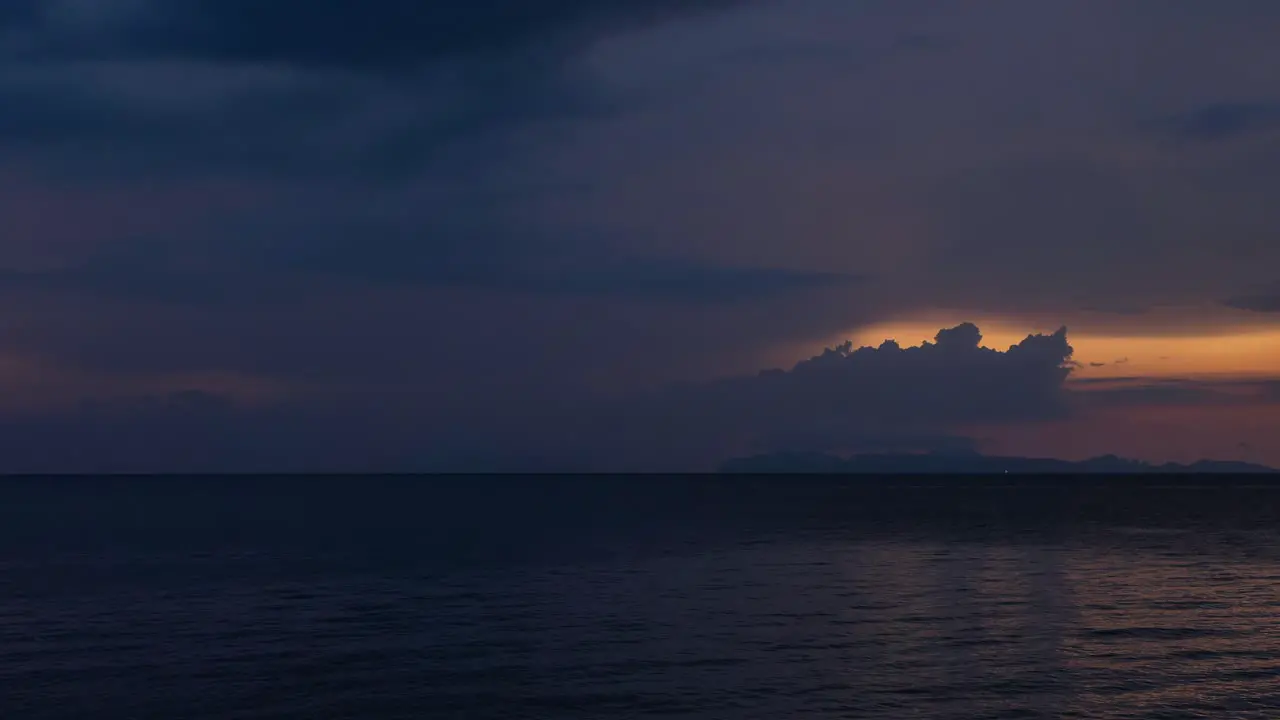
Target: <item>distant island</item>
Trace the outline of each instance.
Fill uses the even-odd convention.
[[[1277,469],[1247,462],[1202,460],[1187,465],[1175,463],[1155,464],[1110,455],[1079,461],[1039,458],[988,456],[977,454],[938,453],[914,454],[861,454],[846,458],[822,453],[784,452],[732,459],[723,463],[717,471],[727,474],[798,473],[829,474],[901,474],[920,473],[987,474],[1145,474],[1278,473]]]

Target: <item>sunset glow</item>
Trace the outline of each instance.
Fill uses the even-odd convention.
[[[1193,452],[1240,458],[1240,442],[1279,460],[1280,417],[1266,408],[1280,397],[1280,172],[1280,109],[1273,71],[1280,54],[1264,3],[1199,3],[1137,10],[1100,3],[927,4],[906,12],[898,0],[692,3],[620,0],[414,4],[388,0],[259,3],[156,0],[64,3],[11,0],[0,5],[0,49],[13,67],[0,78],[0,144],[0,291],[9,310],[0,321],[0,422],[11,423],[0,469],[176,469],[347,468],[396,471],[708,471],[744,452],[948,448],[1008,436],[1007,452],[1069,455],[1086,446],[1134,458]],[[843,363],[826,348],[879,346],[888,338],[899,344]],[[978,326],[943,335],[942,347],[912,350],[965,322]]]
[[[1192,335],[1118,335],[1093,332],[1087,327],[1074,326],[1068,328],[1068,337],[1075,351],[1075,360],[1080,364],[1073,376],[1094,378],[1139,376],[1150,377],[1192,377],[1215,376],[1246,377],[1280,377],[1280,329],[1263,327],[1244,328],[1221,332]],[[856,346],[878,345],[886,339],[893,339],[905,346],[916,345],[933,338],[938,328],[958,324],[944,322],[912,322],[878,325],[857,332],[851,338]],[[1057,328],[1017,326],[997,320],[976,322],[983,332],[983,346],[1003,350],[1018,343],[1029,334],[1053,332]]]

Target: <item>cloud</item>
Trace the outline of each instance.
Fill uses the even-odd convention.
[[[927,425],[1028,420],[1056,417],[1064,411],[1061,390],[1071,371],[1067,364],[1072,355],[1065,327],[1050,335],[1033,335],[1003,351],[981,346],[981,333],[975,325],[967,323],[938,331],[934,342],[905,348],[890,340],[877,347],[853,348],[851,342],[828,350],[785,371],[767,371],[753,378],[724,381],[712,387],[712,394],[735,397],[758,397],[803,411],[806,401],[817,405],[807,415],[829,411],[837,415],[850,413],[865,422],[888,425],[919,422]]]
[[[129,262],[107,256],[78,267],[55,270],[0,272],[0,287],[8,290],[53,291],[69,295],[181,306],[247,309],[297,301],[309,293],[333,291],[333,283],[319,282],[328,279],[356,286],[487,289],[534,295],[631,298],[646,301],[708,303],[733,303],[754,301],[810,290],[856,285],[860,278],[841,274],[769,268],[720,267],[662,259],[619,260],[542,269],[519,266],[514,257],[462,258],[442,256],[425,242],[426,251],[407,256],[398,254],[392,245],[387,253],[351,252],[312,263],[303,258],[286,258],[280,267],[264,266],[248,272],[228,267],[186,268],[160,255]]]
[[[749,301],[807,290],[855,285],[860,278],[841,273],[711,264],[678,257],[624,255],[586,237],[553,237],[540,228],[507,226],[500,222],[486,229],[479,223],[463,228],[378,224],[341,227],[308,235],[294,230],[295,240],[281,240],[262,251],[251,245],[236,247],[226,261],[232,269],[249,260],[252,265],[285,275],[302,274],[393,286],[478,288],[531,294],[720,302]]]
[[[1118,407],[1212,407],[1227,406],[1244,407],[1275,402],[1280,396],[1277,392],[1280,383],[1273,380],[1222,378],[1212,379],[1130,377],[1074,379],[1070,403],[1079,409]]]
[[[0,145],[44,174],[79,183],[155,177],[234,176],[272,181],[339,184],[402,183],[432,172],[471,177],[509,158],[520,142],[511,134],[536,129],[538,137],[552,138],[563,122],[600,119],[618,111],[617,103],[586,79],[559,72],[545,72],[530,64],[513,63],[510,68],[481,64],[443,64],[418,73],[411,82],[388,82],[362,76],[262,66],[151,62],[147,63],[84,63],[14,66],[0,73],[0,102],[13,109],[0,119]]]
[[[1272,292],[1261,292],[1237,296],[1229,299],[1224,302],[1227,307],[1259,313],[1280,313],[1280,289]]]
[[[957,295],[970,277],[992,266],[1008,270],[997,282],[972,291],[977,301],[1002,306],[1010,293],[1029,305],[1072,304],[1078,308],[1097,307],[1096,295],[1086,296],[1077,285],[1079,277],[1092,276],[1090,291],[1118,299],[1111,302],[1132,313],[1134,303],[1124,297],[1140,280],[1100,273],[1100,266],[1148,263],[1161,242],[1132,187],[1107,167],[1086,158],[1044,157],[1016,168],[1004,163],[967,171],[939,182],[930,197],[929,211],[937,221],[944,242],[932,259],[936,271]],[[1054,272],[1036,272],[1052,265]]]
[[[347,77],[325,78],[267,68],[232,69],[206,65],[76,63],[44,66],[13,66],[0,73],[0,101],[15,109],[0,119],[0,141],[10,154],[38,167],[40,174],[82,184],[127,181],[161,174],[185,179],[213,174],[261,175],[273,178],[314,177],[344,163],[361,175],[376,164],[364,143],[335,143],[344,123],[359,122],[368,110],[388,104],[388,95]]]
[[[104,288],[0,288],[19,310],[4,319],[5,346],[17,352],[108,373],[181,375],[220,372],[284,382],[322,396],[332,392],[417,397],[436,414],[537,411],[549,405],[575,405],[597,391],[619,392],[683,378],[700,378],[759,367],[762,348],[803,346],[823,337],[834,326],[854,327],[865,322],[857,285],[798,287],[792,291],[698,299],[664,290],[612,292],[534,292],[483,287],[395,285],[319,277],[285,277],[280,273],[257,274],[246,272],[193,282],[190,272],[169,283],[156,275],[139,286],[125,280],[137,274],[119,271]]]
[[[622,461],[652,468],[697,467],[748,449],[757,453],[778,450],[828,451],[929,445],[922,438],[955,437],[968,426],[1062,419],[1069,411],[1065,386],[1072,352],[1064,328],[1051,335],[1033,335],[1004,351],[982,347],[979,328],[968,323],[939,331],[934,342],[906,349],[889,340],[878,347],[854,348],[851,342],[836,346],[787,370],[778,369],[708,383],[683,385],[648,397],[627,400],[610,412],[592,413],[593,430],[578,428],[573,437],[595,437],[601,452],[596,462]]]
[[[1211,385],[1189,382],[1165,382],[1141,381],[1137,383],[1119,383],[1099,386],[1075,393],[1073,400],[1083,406],[1094,407],[1106,407],[1197,406],[1248,403],[1249,398],[1231,394]]]
[[[527,43],[552,40],[582,42],[597,33],[737,5],[737,0],[714,0],[693,4],[677,0],[545,0],[534,5],[518,0],[480,0],[463,5],[437,0],[418,2],[406,0],[324,0],[260,3],[249,0],[110,0],[92,7],[76,2],[49,2],[42,9],[28,0],[18,0],[0,16],[0,27],[22,37],[9,52],[23,58],[76,57],[97,59],[194,60],[248,63],[279,63],[329,67],[404,68],[464,54],[502,52]]]
[[[301,386],[314,400],[276,420],[306,426],[306,412],[329,418],[313,437],[339,437],[344,417],[378,418],[363,397],[432,409],[406,412],[406,426],[448,428],[444,419],[468,413],[450,441],[473,460],[522,443],[569,456],[574,442],[551,437],[573,417],[493,425],[489,414],[536,419],[558,404],[622,429],[600,440],[640,446],[651,427],[670,457],[679,456],[684,426],[733,442],[914,444],[968,432],[944,426],[936,398],[885,410],[896,427],[882,430],[835,412],[787,428],[714,408],[733,407],[730,387],[702,382],[799,357],[873,323],[916,323],[937,313],[1116,336],[1241,321],[1219,302],[1266,281],[1277,260],[1276,151],[1269,118],[1276,47],[1254,1],[1116,8],[1067,0],[978,10],[896,0],[708,3],[588,0],[531,2],[251,2],[247,0],[17,0],[0,5],[0,149],[7,161],[0,183],[0,287],[6,348],[53,363],[114,373],[224,372]],[[807,384],[788,371],[784,380],[739,381],[760,408]],[[703,405],[678,405],[679,393],[633,394],[681,377]],[[625,395],[616,411],[598,398],[603,392]],[[627,427],[628,410],[649,419]],[[1266,292],[1246,303],[1265,310]]]
[[[637,259],[631,261],[619,260],[600,265],[557,270],[541,275],[511,273],[478,279],[495,287],[540,293],[592,296],[623,296],[645,300],[703,302],[719,303],[751,301],[808,290],[855,286],[861,279],[847,274],[767,268],[716,267],[684,262],[656,259]]]
[[[794,367],[609,399],[567,395],[548,389],[539,404],[452,405],[447,399],[425,394],[327,393],[299,396],[266,406],[238,406],[218,395],[195,391],[91,402],[71,413],[0,420],[5,469],[32,471],[243,471],[337,469],[420,470],[553,469],[705,469],[732,453],[747,450],[973,451],[974,440],[952,431],[973,424],[1025,423],[1061,417],[1067,410],[1063,386],[1071,353],[1065,332],[1030,337],[1003,352],[982,347],[978,328],[967,324],[940,331],[935,342],[905,349],[889,341],[876,348],[835,347]]]
[[[1187,142],[1207,143],[1228,141],[1251,134],[1280,128],[1280,104],[1268,102],[1217,102],[1210,103],[1167,119],[1160,125],[1175,138]]]
[[[462,166],[484,166],[505,161],[512,131],[617,113],[617,106],[574,61],[600,37],[722,11],[750,0],[714,0],[692,4],[670,0],[553,0],[535,5],[507,0],[488,0],[466,4],[394,0],[255,3],[241,0],[120,0],[89,5],[70,0],[42,5],[20,3],[0,17],[0,57],[10,60],[0,75],[0,103],[16,109],[0,119],[0,143],[24,154],[37,150],[44,166],[60,166],[64,175],[229,172],[352,181],[403,180],[432,169],[456,176]]]
[[[728,457],[760,452],[975,452],[984,446],[986,435],[1041,425],[1046,435],[1073,431],[1062,421],[1087,422],[1100,411],[1150,408],[1246,408],[1280,399],[1275,381],[1206,381],[1140,378],[1069,379],[1072,351],[1065,329],[1049,335],[1033,335],[1002,351],[983,347],[977,326],[964,324],[939,331],[933,342],[905,348],[889,340],[876,347],[835,346],[792,367],[709,381],[680,383],[652,392],[599,396],[547,386],[534,398],[528,377],[508,375],[525,349],[517,338],[504,358],[472,358],[496,386],[481,404],[426,391],[335,392],[332,388],[267,404],[240,405],[216,394],[194,391],[91,402],[70,413],[0,419],[0,468],[18,471],[271,471],[348,470],[419,471],[702,470]]]

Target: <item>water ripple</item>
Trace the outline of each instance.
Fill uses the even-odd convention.
[[[97,517],[70,539],[55,530],[0,534],[0,717],[30,720],[157,718],[639,718],[1268,718],[1280,717],[1280,535],[1264,527],[1242,531],[1229,516],[1214,526],[1148,528],[1127,517],[1113,524],[1058,522],[1052,534],[902,521],[890,527],[828,514],[832,498],[789,499],[782,488],[768,506],[751,505],[737,515],[720,505],[640,523],[625,506],[591,506],[589,523],[574,514],[553,523],[550,506],[529,508],[532,525],[493,530],[478,513],[470,520],[393,515],[410,497],[391,497],[338,547],[329,528],[355,524],[349,502],[312,512],[311,529],[283,531],[274,514],[247,515],[233,537],[212,526],[197,532],[174,520],[199,510],[171,497],[156,528]],[[786,503],[819,503],[813,512],[767,515]],[[911,507],[880,504],[883,515],[910,516]],[[1146,522],[1159,510],[1148,493],[1140,516]],[[423,489],[420,506],[440,500]],[[448,534],[431,524],[454,521]],[[457,561],[463,544],[475,554]]]

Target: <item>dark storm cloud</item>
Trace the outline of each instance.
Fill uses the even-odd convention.
[[[761,413],[764,417],[792,422],[825,414],[852,416],[889,426],[919,422],[929,425],[1044,419],[1062,414],[1062,387],[1070,372],[1071,349],[1065,327],[1050,335],[1033,335],[1004,351],[983,347],[978,326],[968,323],[938,331],[934,342],[905,348],[890,340],[877,347],[854,348],[850,341],[796,365],[789,371],[765,371],[754,377],[727,381],[714,385],[709,392],[731,402],[744,398],[758,410],[769,406],[778,412]]]
[[[0,449],[9,468],[19,471],[138,471],[481,470],[699,470],[744,452],[974,452],[981,442],[962,434],[968,427],[1055,420],[1100,409],[1131,407],[1244,407],[1280,400],[1280,382],[1255,380],[1213,381],[1135,377],[1066,381],[1072,351],[1065,332],[1031,337],[1003,352],[980,347],[978,329],[967,324],[939,332],[935,343],[907,349],[891,343],[856,349],[844,344],[787,369],[707,383],[682,384],[660,393],[604,402],[548,395],[538,410],[445,417],[430,413],[433,396],[360,399],[310,397],[263,409],[240,408],[216,394],[192,391],[118,401],[87,403],[75,412],[38,420],[0,421]]]
[[[1160,125],[1178,139],[1193,142],[1217,142],[1230,140],[1251,134],[1263,132],[1280,128],[1280,104],[1263,102],[1219,102],[1207,104],[1171,118]]]
[[[239,72],[208,66],[56,64],[47,66],[13,66],[0,73],[0,95],[9,109],[0,125],[0,137],[7,141],[33,143],[80,138],[131,143],[149,138],[161,145],[197,138],[214,139],[237,130],[247,133],[240,141],[255,139],[253,130],[276,132],[285,124],[296,133],[303,117],[326,124],[369,88],[343,76],[328,77],[264,69]],[[231,121],[238,127],[222,127]]]
[[[299,299],[309,289],[317,291],[316,281],[327,279],[386,287],[490,289],[518,293],[710,303],[736,303],[814,289],[854,285],[859,279],[850,275],[768,268],[735,268],[648,259],[607,261],[599,264],[574,262],[574,267],[538,269],[520,265],[518,253],[494,257],[449,255],[449,250],[424,241],[419,248],[390,247],[391,254],[366,250],[324,258],[283,258],[277,266],[264,264],[248,269],[192,269],[165,264],[162,252],[132,260],[107,257],[76,268],[35,272],[0,272],[0,287],[12,290],[58,291],[88,297],[187,306],[246,309]]]
[[[591,40],[611,33],[726,9],[748,0],[717,0],[692,4],[670,0],[555,0],[537,3],[490,0],[466,4],[393,0],[292,2],[146,0],[135,2],[19,4],[0,16],[0,55],[16,60],[0,76],[0,99],[9,110],[0,121],[0,143],[20,150],[45,149],[45,165],[55,163],[75,176],[105,165],[107,172],[267,172],[274,175],[328,176],[354,181],[413,177],[428,168],[457,173],[457,163],[441,169],[445,153],[461,154],[470,167],[502,162],[507,155],[498,148],[464,145],[529,123],[608,116],[619,108],[576,76],[568,61]],[[218,96],[195,104],[176,101],[207,80],[227,85]],[[265,86],[255,80],[264,74],[275,79]]]
[[[963,423],[1012,423],[1064,413],[1062,337],[1042,356],[1027,349],[990,355],[965,328],[927,349],[839,350],[789,371],[708,384],[706,378],[752,372],[891,319],[914,322],[938,308],[1037,327],[1077,322],[1080,307],[1129,315],[1086,318],[1090,335],[1150,330],[1154,307],[1220,300],[1266,284],[1276,251],[1271,102],[1213,104],[1213,98],[1271,98],[1274,38],[1259,31],[1264,4],[1008,3],[983,9],[898,0],[710,3],[641,0],[273,2],[266,0],[14,0],[0,3],[1,287],[7,306],[1,351],[95,379],[222,372],[298,392],[279,408],[249,411],[172,401],[88,411],[42,424],[46,438],[84,438],[100,457],[142,454],[149,438],[246,458],[303,458],[308,446],[323,447],[325,463],[435,457],[447,446],[458,465],[499,457],[599,460],[689,458],[723,440],[761,450],[780,447],[944,445]],[[698,381],[670,393],[634,394],[678,377]],[[7,426],[17,452],[40,439]],[[596,391],[631,398],[610,405]]]
[[[0,37],[6,32],[13,32],[32,28],[40,21],[40,10],[43,0],[11,0],[0,5]]]
[[[1069,411],[1065,386],[1072,352],[1065,328],[1051,335],[1033,335],[1004,351],[982,347],[979,328],[968,323],[938,332],[935,342],[905,349],[890,340],[878,347],[855,348],[848,342],[785,370],[780,369],[702,384],[683,385],[651,397],[634,400],[593,419],[593,430],[579,430],[596,439],[603,451],[595,460],[602,463],[616,457],[658,469],[698,466],[744,450],[840,450],[921,445],[921,438],[947,436],[970,425],[1062,419]]]
[[[253,301],[256,288],[235,283],[208,284],[202,297],[181,304],[99,295],[27,292],[4,295],[35,311],[6,327],[5,349],[46,359],[42,362],[123,375],[227,372],[305,388],[323,395],[331,386],[357,391],[395,389],[442,416],[455,412],[498,415],[556,407],[581,411],[595,386],[616,392],[681,378],[714,376],[755,365],[762,337],[797,344],[822,333],[840,312],[852,327],[862,320],[848,290],[820,288],[752,301],[726,302],[656,301],[652,298],[523,293],[497,290],[360,288],[347,285],[273,285],[273,302]]]
[[[1262,313],[1280,313],[1280,289],[1273,291],[1247,294],[1228,299],[1224,304],[1229,307],[1236,309]]]
[[[562,292],[591,295],[631,295],[636,297],[703,302],[730,302],[759,299],[802,290],[853,285],[859,281],[857,277],[845,274],[765,268],[717,267],[685,263],[639,260],[632,262],[616,262],[607,267],[566,276],[537,278],[528,287],[546,292]],[[520,278],[511,278],[512,282],[501,284],[519,287],[527,285]]]
[[[546,295],[628,297],[699,302],[736,302],[813,289],[854,284],[858,278],[845,274],[781,269],[723,266],[671,258],[629,257],[595,247],[589,238],[550,237],[536,229],[494,226],[486,232],[479,220],[470,228],[442,226],[413,229],[375,224],[316,234],[298,233],[296,241],[278,241],[266,249],[244,249],[226,259],[231,263],[249,262],[256,267],[286,275],[302,274],[393,286],[477,288]]]
[[[695,3],[678,0],[483,0],[462,3],[439,0],[305,0],[270,2],[254,0],[150,0],[138,3],[107,1],[97,8],[98,16],[90,19],[67,13],[37,12],[35,3],[19,2],[0,16],[0,27],[27,36],[16,54],[25,58],[66,57],[92,59],[192,60],[245,63],[281,63],[333,68],[406,69],[461,55],[499,53],[530,43],[580,42],[598,33],[737,5],[741,0],[706,0]]]
[[[147,183],[209,174],[277,183],[245,222],[230,215],[176,238],[103,236],[90,257],[51,270],[7,271],[0,280],[10,289],[203,308],[247,309],[349,284],[421,288],[460,288],[522,293],[703,303],[739,302],[850,283],[848,275],[595,251],[505,218],[506,205],[556,188],[550,180],[514,181],[510,136],[540,122],[598,117],[613,110],[566,65],[563,50],[579,49],[586,38],[728,7],[740,3],[606,2],[435,4],[387,2],[259,3],[173,3],[99,5],[111,22],[89,23],[67,13],[13,13],[9,23],[28,39],[14,46],[28,62],[0,76],[0,101],[21,110],[0,117],[0,142],[60,181]],[[396,229],[362,227],[363,204],[378,202],[379,181],[425,179],[430,188],[389,213],[413,217]],[[270,199],[280,186],[308,188],[320,181],[350,188],[284,207]],[[394,69],[406,72],[388,80],[364,76],[364,71]],[[83,59],[136,61],[131,65],[66,63]],[[373,38],[359,28],[381,28],[384,36]],[[296,66],[297,72],[281,71],[271,63]]]
[[[15,155],[37,157],[42,168],[79,181],[218,173],[286,181],[334,181],[352,184],[410,179],[428,172],[475,174],[506,159],[503,132],[540,124],[550,130],[562,121],[600,119],[618,111],[612,101],[569,77],[516,64],[506,67],[481,64],[443,67],[421,75],[412,89],[353,77],[286,73],[260,68],[240,73],[219,67],[169,67],[101,68],[90,73],[78,65],[0,74],[0,101],[8,110],[0,120],[0,145]]]
[[[976,168],[940,184],[930,204],[949,241],[933,261],[952,270],[944,279],[967,285],[969,277],[992,268],[1017,268],[1021,271],[1002,275],[1000,305],[1008,294],[1016,294],[1022,302],[1037,304],[1047,295],[1060,300],[1065,293],[1077,294],[1079,307],[1098,307],[1097,293],[1115,294],[1136,283],[1132,277],[1115,277],[1095,272],[1100,264],[1129,267],[1148,263],[1161,250],[1161,239],[1143,213],[1134,190],[1108,171],[1082,158],[1050,157],[1031,163]],[[1080,276],[1098,275],[1086,294],[1082,288],[1068,289]],[[1123,311],[1133,311],[1123,299],[1116,304]],[[1052,274],[1035,271],[1053,266]],[[985,288],[974,288],[969,294],[983,293]]]
[[[784,370],[706,383],[685,384],[651,395],[558,406],[552,394],[539,410],[447,417],[433,415],[425,397],[394,405],[368,398],[361,404],[312,398],[261,410],[241,410],[209,393],[189,392],[125,402],[98,403],[53,420],[13,424],[1,436],[12,467],[24,469],[117,469],[306,470],[316,468],[373,468],[390,470],[523,468],[604,470],[649,469],[708,469],[728,455],[748,449],[876,450],[927,449],[960,452],[973,450],[972,441],[948,431],[973,423],[1026,422],[1060,417],[1068,410],[1064,387],[1071,351],[1065,332],[1031,337],[1003,352],[981,347],[978,329],[968,324],[938,332],[936,342],[905,349],[892,343],[854,350],[848,343]],[[62,447],[78,447],[76,454],[56,453],[47,439],[56,435]],[[368,428],[382,428],[375,438]]]

